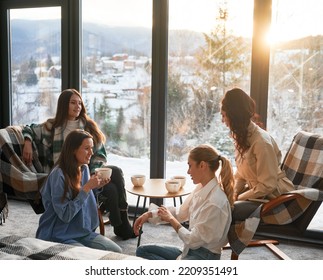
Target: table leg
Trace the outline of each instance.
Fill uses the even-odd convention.
[[[141,236],[143,232],[142,227],[143,229],[143,224],[139,231],[139,234],[137,242],[137,247],[141,246],[140,245],[141,240]]]
[[[176,206],[176,197],[173,197],[173,202],[175,208]],[[180,204],[180,206],[183,202],[182,196],[179,196]]]
[[[140,245],[141,240],[141,236],[143,232],[142,230],[143,226],[144,225],[142,225],[139,231],[139,234],[137,243],[137,247],[141,246]],[[147,197],[144,197],[144,199],[142,211],[143,212],[146,206]],[[137,199],[137,208],[138,206],[138,202],[139,202]],[[139,196],[138,197],[139,199]]]
[[[142,210],[142,214],[144,212],[146,205],[147,197],[144,197],[144,201]]]
[[[133,226],[137,217],[139,204],[141,196],[138,195],[137,200],[135,211],[134,215],[133,224]]]

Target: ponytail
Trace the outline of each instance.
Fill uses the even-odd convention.
[[[195,162],[199,163],[203,161],[207,163],[210,169],[215,173],[220,166],[220,161],[222,164],[219,176],[219,180],[223,190],[227,197],[230,204],[231,208],[233,208],[234,198],[233,194],[234,192],[234,180],[232,166],[230,161],[226,157],[220,156],[217,150],[211,146],[206,144],[202,144],[194,148],[190,151],[189,157],[193,159]]]
[[[220,181],[220,182],[225,193],[226,194],[231,207],[232,208],[233,208],[234,198],[233,194],[234,192],[234,180],[232,166],[229,160],[226,158],[222,156],[219,156],[219,162],[220,160],[222,162],[222,166],[219,177]]]

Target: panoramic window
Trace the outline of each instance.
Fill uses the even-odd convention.
[[[273,0],[272,28],[269,37],[269,43],[271,43],[270,76],[269,87],[268,128],[276,139],[284,154],[296,132],[302,130],[323,134],[323,82],[322,78],[323,74],[323,53],[322,49],[323,39],[323,27],[321,23],[323,15],[323,10],[320,2],[313,0],[306,1],[278,0]]]
[[[39,8],[13,9],[9,10],[10,16],[10,32],[11,52],[10,63],[11,67],[10,71],[11,75],[12,119],[13,124],[25,124],[42,122],[48,118],[54,116],[56,111],[56,103],[58,96],[61,91],[61,24],[60,19],[61,15],[61,11],[60,7],[51,7],[47,8]]]
[[[228,129],[222,124],[219,112],[221,98],[226,91],[234,86],[238,86],[249,92],[250,86],[252,25],[253,13],[253,0],[235,1],[217,1],[203,0],[199,1],[191,0],[169,0],[169,7],[168,87],[167,134],[167,161],[166,168],[167,178],[176,175],[187,175],[187,156],[190,149],[198,144],[209,143],[216,147],[223,154],[231,158],[233,163],[233,143],[228,134]]]
[[[323,53],[322,49],[323,41],[323,27],[321,23],[323,15],[322,5],[320,1],[312,0],[305,1],[297,0],[273,0],[272,28],[268,38],[271,45],[268,118],[267,122],[268,129],[275,138],[284,155],[290,144],[294,135],[301,130],[317,133],[323,135],[323,130]],[[311,222],[309,228],[313,228],[313,224],[322,224],[322,215],[323,207],[321,206],[319,211]],[[321,218],[321,223],[316,221]]]
[[[149,177],[150,165],[149,159],[150,153],[150,115],[151,87],[152,1],[148,0],[122,0],[118,1],[108,0],[82,0],[83,22],[82,89],[82,94],[89,114],[99,125],[107,137],[108,162],[113,165],[117,165],[123,169],[126,181],[133,174],[143,174]]]

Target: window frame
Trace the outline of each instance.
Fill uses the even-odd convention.
[[[0,30],[2,30],[0,37],[1,72],[0,79],[0,127],[5,127],[12,124],[11,113],[12,104],[10,95],[11,91],[11,70],[10,59],[11,55],[10,42],[10,20],[8,10],[13,9],[53,7],[61,7],[61,43],[62,77],[62,83],[61,88],[73,88],[80,89],[81,69],[81,50],[80,46],[81,34],[81,14],[80,10],[81,0],[70,0],[66,1],[62,0],[32,0],[28,1],[20,0],[16,0],[12,1],[8,0],[1,0],[0,5]]]
[[[3,30],[0,35],[0,59],[1,65],[0,88],[0,127],[5,127],[11,124],[11,96],[5,93],[11,93],[10,54],[9,35],[10,25],[7,10],[15,8],[29,8],[59,6],[61,7],[61,24],[62,28],[61,32],[62,78],[62,89],[69,88],[81,89],[82,35],[82,21],[81,14],[82,0],[0,0],[0,30]],[[166,118],[168,63],[168,24],[169,0],[153,0],[152,53],[152,74],[151,97],[151,128],[150,151],[150,178],[164,178],[166,171]],[[268,81],[269,71],[269,48],[265,48],[257,42],[270,23],[271,13],[271,4],[272,0],[254,0],[254,19],[259,23],[259,27],[254,29],[252,56],[251,83],[251,95],[256,101],[258,105],[258,109],[265,122],[267,114]]]
[[[61,29],[62,81],[62,88],[74,88],[79,90],[81,86],[82,38],[82,23],[81,14],[82,0],[0,0],[0,91],[0,129],[11,124],[11,105],[10,41],[9,35],[10,25],[7,9],[46,7],[57,6],[61,7]],[[168,57],[168,18],[169,0],[153,0],[152,53],[152,78],[151,101],[151,139],[150,178],[164,178],[166,165],[166,128]],[[269,68],[270,46],[264,44],[263,34],[267,32],[271,23],[272,11],[272,0],[254,0],[252,52],[250,94],[257,104],[257,109],[266,127],[267,116],[269,81]]]
[[[81,64],[82,50],[81,46],[82,38],[81,0],[32,0],[28,1],[22,0],[1,0],[0,5],[0,28],[3,32],[0,35],[1,70],[0,85],[0,99],[1,103],[0,126],[4,127],[11,124],[11,98],[7,93],[11,92],[10,62],[9,29],[9,22],[7,10],[14,8],[26,8],[60,6],[62,11],[62,88],[74,88],[79,90],[81,87]],[[166,136],[166,119],[168,60],[168,18],[169,0],[153,0],[153,19],[152,42],[152,78],[151,123],[151,153],[150,174],[152,178],[163,178],[165,175],[166,158],[165,154]],[[271,11],[272,0],[254,0],[254,21],[258,24],[254,26],[254,33],[252,45],[251,88],[250,94],[255,100],[258,106],[259,113],[262,117],[266,125],[268,94],[269,64],[270,49],[261,44],[261,38],[270,25]]]

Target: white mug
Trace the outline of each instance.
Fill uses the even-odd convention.
[[[181,188],[185,185],[186,181],[186,177],[181,175],[178,175],[174,176],[170,179],[177,180],[180,182],[181,186],[180,186]]]
[[[95,174],[96,172],[97,176],[103,179],[110,179],[112,173],[112,169],[107,167],[102,167],[100,168],[96,168],[95,170]]]
[[[131,177],[131,181],[135,187],[143,186],[143,183],[144,185],[146,179],[145,175],[141,175],[137,174],[139,175],[132,175]]]
[[[175,193],[179,191],[181,187],[181,183],[177,180],[173,179],[169,180],[168,179],[165,183],[165,186],[168,192],[171,193]]]

